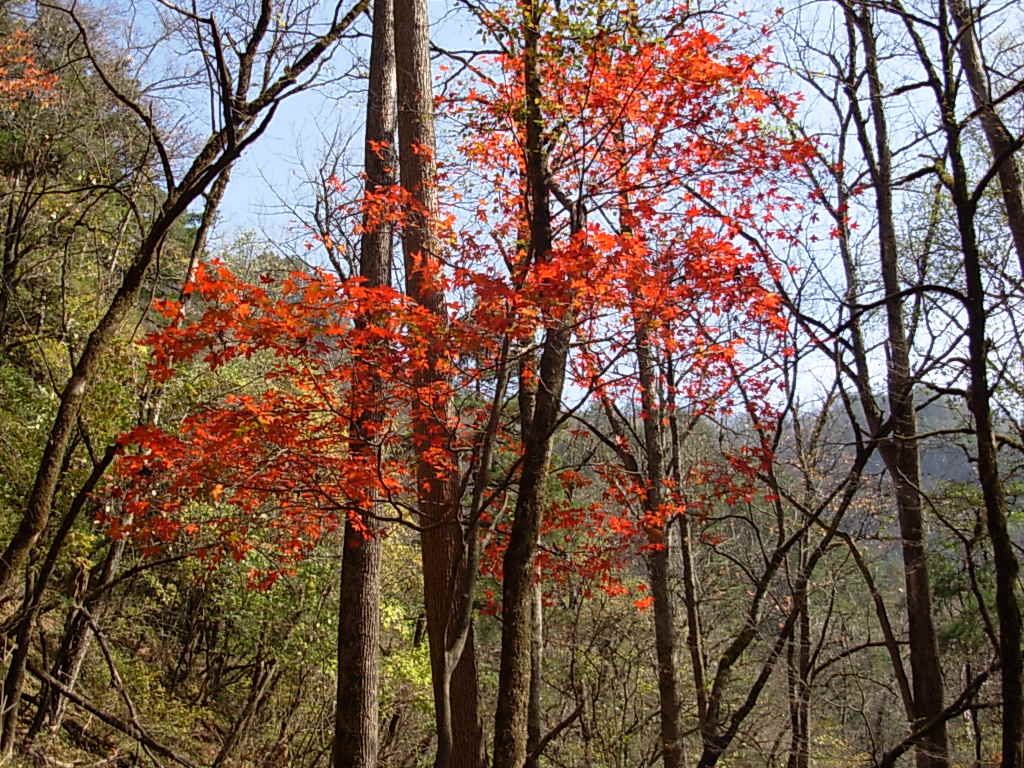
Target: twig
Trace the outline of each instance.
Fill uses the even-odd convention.
[[[135,739],[156,753],[168,758],[187,768],[199,768],[195,764],[177,754],[169,748],[157,742],[145,733],[135,724],[126,722],[115,716],[103,711],[39,667],[30,659],[26,664],[30,673],[37,678],[58,690],[72,703],[93,715],[108,725]]]

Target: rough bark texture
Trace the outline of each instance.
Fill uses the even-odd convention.
[[[337,698],[333,760],[334,768],[372,768],[376,765],[378,751],[379,631],[380,541],[375,538],[365,538],[349,521],[345,527],[345,545],[341,573],[341,596],[339,605]]]
[[[448,444],[447,433],[451,404],[434,399],[423,403],[419,414],[414,414],[414,437],[420,456],[417,466],[420,522],[424,528],[421,539],[426,612],[438,741],[435,768],[478,768],[483,762],[482,724],[479,711],[474,645],[471,627],[459,654],[448,653],[457,616],[463,613],[453,601],[466,598],[465,543],[459,515],[457,479],[452,471],[441,470],[425,458],[427,449]],[[394,3],[397,75],[399,151],[401,182],[418,203],[419,210],[412,215],[413,225],[404,227],[402,237],[407,295],[438,317],[439,324],[445,322],[445,298],[434,278],[439,275],[439,245],[435,230],[437,203],[434,126],[426,1],[422,0],[398,0]],[[420,383],[426,392],[439,375],[428,373]],[[435,361],[445,354],[444,348],[433,351]]]
[[[674,610],[668,579],[669,538],[667,534],[667,522],[661,519],[662,496],[665,477],[664,456],[662,448],[662,422],[661,409],[657,400],[655,366],[648,331],[642,319],[635,323],[636,351],[639,376],[645,455],[644,479],[646,490],[644,507],[645,519],[644,524],[650,550],[645,557],[653,601],[658,677],[663,768],[679,768],[682,764],[682,739],[679,721],[680,702],[675,657],[675,633]]]
[[[534,566],[538,537],[542,526],[546,476],[549,466],[553,434],[559,418],[572,325],[571,317],[551,322],[545,331],[537,373],[537,387],[532,406],[532,417],[523,435],[523,452],[517,500],[508,544],[503,561],[502,639],[498,702],[495,715],[494,768],[522,768],[527,755],[529,698],[531,671],[532,602]],[[541,84],[538,66],[539,33],[543,10],[542,3],[530,1],[522,5],[525,99],[523,107],[526,139],[526,191],[529,216],[529,246],[527,258],[534,265],[551,257],[552,228],[546,160]]]
[[[339,601],[337,698],[333,758],[334,768],[375,768],[379,749],[379,682],[380,610],[379,606],[381,543],[375,535],[366,538],[349,518],[345,524]],[[374,0],[364,153],[367,194],[395,184],[393,144],[397,118],[394,30],[392,0]],[[368,221],[364,216],[364,233],[361,240],[360,273],[370,287],[390,285],[392,228],[388,223]],[[374,442],[382,415],[373,403],[354,416],[352,452],[370,463],[375,462],[376,448]],[[379,377],[369,369],[360,376],[360,385],[371,391],[380,391]],[[373,502],[363,512],[363,524],[373,532]],[[373,323],[373,317],[361,318],[360,324]]]
[[[667,537],[662,531],[663,547],[647,554],[647,568],[653,602],[660,710],[660,719],[662,750],[662,761],[665,768],[679,768],[683,765],[682,739],[679,722],[680,700],[678,690],[675,656],[675,637],[674,612],[671,593],[668,584],[668,558]]]

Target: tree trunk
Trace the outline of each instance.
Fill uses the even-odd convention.
[[[532,602],[535,554],[542,524],[546,482],[554,431],[559,420],[572,325],[571,316],[552,320],[545,330],[537,373],[537,385],[532,405],[532,416],[522,438],[523,454],[516,505],[506,552],[503,559],[502,638],[498,700],[495,716],[494,768],[522,768],[527,756],[529,698],[531,671]],[[523,50],[525,94],[523,123],[526,136],[526,210],[530,212],[527,263],[538,264],[550,259],[552,232],[539,66],[539,44],[543,5],[536,0],[528,0],[522,7]],[[582,221],[572,221],[572,231],[581,231]]]
[[[706,663],[703,648],[703,637],[700,625],[699,608],[699,598],[697,592],[697,576],[692,551],[692,539],[689,516],[683,513],[678,520],[680,535],[680,547],[683,572],[684,601],[687,618],[687,635],[686,639],[697,703],[698,722],[703,723],[707,715]]]
[[[671,593],[668,586],[668,538],[662,530],[662,542],[656,542],[661,547],[647,554],[647,567],[653,601],[655,643],[658,665],[658,680],[662,753],[662,761],[665,768],[682,768],[682,739],[679,724],[680,700],[678,690],[675,656],[675,627]]]
[[[641,318],[635,321],[635,347],[639,377],[644,443],[644,482],[646,487],[643,524],[649,549],[646,560],[653,605],[658,673],[663,768],[680,768],[682,760],[682,738],[679,725],[680,702],[675,657],[675,632],[674,609],[668,583],[669,538],[667,534],[668,521],[663,520],[662,500],[665,472],[662,445],[662,421],[661,408],[657,400],[655,366],[648,329]]]
[[[902,541],[914,707],[915,729],[924,721],[940,720],[917,744],[915,755],[917,768],[946,768],[949,764],[945,721],[940,719],[943,708],[943,683],[931,606],[930,582],[925,551],[916,416],[909,352],[910,345],[904,320],[898,266],[898,241],[894,221],[891,155],[874,34],[868,13],[866,9],[860,15],[854,14],[853,20],[860,32],[864,50],[874,132],[874,147],[868,145],[866,129],[860,131],[865,157],[876,156],[871,168],[878,217],[880,266],[886,298],[888,354],[887,384],[892,437],[881,446],[881,453],[894,486]]]
[[[787,768],[809,768],[809,707],[811,642],[807,582],[801,579],[793,593],[794,609],[799,613],[797,633],[788,643],[788,675],[790,706],[791,736],[790,752],[787,762]],[[804,572],[803,541],[797,544],[797,558],[801,565],[800,573]]]
[[[540,768],[539,749],[543,735],[541,700],[540,696],[543,678],[543,588],[538,580],[533,585],[532,609],[531,658],[531,668],[528,710],[527,747],[528,754],[524,768]]]
[[[1024,691],[1021,686],[1024,673],[1021,654],[1022,622],[1016,595],[1019,565],[1007,524],[1007,504],[999,470],[993,421],[991,393],[988,375],[988,341],[986,335],[986,312],[980,248],[977,243],[975,225],[976,206],[969,194],[966,168],[960,149],[960,126],[948,121],[945,126],[949,141],[947,149],[953,172],[952,194],[960,235],[967,292],[967,327],[970,382],[968,405],[973,415],[977,452],[977,472],[983,494],[986,526],[993,549],[993,558],[996,574],[996,608],[999,621],[1000,663],[1002,702],[1002,768],[1021,768],[1024,764]],[[954,114],[951,104],[948,115]]]
[[[549,466],[552,437],[560,411],[561,395],[571,332],[567,326],[557,326],[546,331],[539,371],[539,383],[531,429],[524,439],[524,451],[517,499],[511,531],[503,563],[502,639],[498,700],[495,718],[494,768],[522,768],[526,758],[526,751],[531,667],[532,587],[537,538],[543,521],[544,487]]]
[[[466,607],[454,603],[471,597],[464,588],[472,575],[466,573],[467,547],[459,517],[458,482],[452,469],[437,466],[428,456],[449,443],[448,432],[452,406],[447,397],[431,392],[431,386],[444,379],[435,366],[448,352],[440,346],[430,352],[430,369],[419,380],[424,395],[412,418],[417,461],[418,509],[423,530],[421,538],[425,607],[438,741],[434,768],[479,768],[483,762],[483,743],[472,627],[456,659],[448,651],[457,615],[466,615]],[[438,287],[441,276],[437,232],[436,147],[433,119],[432,82],[429,54],[428,19],[425,0],[394,0],[398,106],[399,160],[402,186],[414,197],[419,209],[410,213],[412,224],[402,229],[406,293],[436,317],[441,326],[447,321],[444,293]],[[452,467],[458,466],[457,457],[448,455]]]
[[[984,60],[974,21],[974,14],[967,0],[950,0],[950,9],[956,25],[960,57],[970,88],[972,98],[994,162],[998,165],[998,178],[1006,211],[1007,221],[1022,277],[1024,279],[1024,185],[1014,154],[1018,147],[995,108],[984,69]]]
[[[333,768],[372,768],[376,767],[379,742],[378,730],[379,650],[380,541],[375,537],[366,538],[347,520],[341,574],[341,593],[339,604],[337,697],[333,756]]]
[[[338,665],[333,768],[375,768],[379,748],[380,614],[379,604],[381,547],[373,521],[375,502],[365,498],[361,520],[345,519],[341,574],[338,631]],[[397,119],[394,20],[391,0],[374,0],[364,153],[367,195],[395,184],[393,144]],[[371,221],[364,215],[359,272],[370,288],[390,285],[392,226],[387,222]],[[375,465],[378,448],[375,443],[382,417],[378,404],[371,399],[368,406],[354,404],[352,454],[361,457],[368,467]],[[373,370],[366,370],[356,379],[369,393],[380,392],[381,381]],[[357,320],[363,327],[374,322],[372,316]],[[370,531],[369,537],[356,528],[357,522]]]
[[[701,728],[706,721],[708,710],[706,675],[706,666],[700,617],[696,567],[693,559],[692,538],[689,513],[685,512],[677,517],[680,539],[679,546],[682,568],[684,609],[686,613],[687,629],[686,643],[690,659],[697,709],[697,722]],[[671,477],[678,489],[683,486],[682,453],[682,438],[674,393],[676,386],[675,368],[671,355],[666,359],[666,374],[668,382],[668,421],[671,450],[670,467]]]

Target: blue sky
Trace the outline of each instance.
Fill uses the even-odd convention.
[[[221,244],[228,245],[239,233],[254,232],[275,241],[301,241],[304,236],[301,224],[282,202],[301,208],[304,200],[302,189],[307,169],[316,170],[332,137],[337,134],[340,143],[349,140],[349,159],[357,164],[361,160],[362,142],[361,138],[363,101],[359,95],[360,81],[349,81],[300,94],[286,101],[265,133],[236,164],[221,209],[217,233]],[[427,0],[434,23],[431,36],[443,45],[464,48],[471,44],[468,28],[452,16],[453,3],[449,0]],[[341,48],[332,63],[336,71],[344,71],[352,62],[352,54]],[[359,21],[361,32],[369,31],[369,20],[365,16]],[[342,92],[346,87],[350,92],[346,97]]]

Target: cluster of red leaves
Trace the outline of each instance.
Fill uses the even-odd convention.
[[[245,391],[198,408],[171,432],[147,426],[123,436],[118,512],[108,520],[114,535],[131,535],[154,547],[189,534],[213,557],[228,553],[238,559],[260,545],[287,561],[301,556],[327,531],[350,519],[374,533],[365,511],[382,500],[400,517],[417,496],[408,424],[437,421],[436,475],[460,473],[451,456],[471,456],[487,416],[487,395],[505,338],[512,350],[529,350],[546,324],[572,316],[576,329],[570,373],[579,393],[637,402],[639,385],[632,351],[638,322],[646,328],[659,355],[677,360],[677,380],[659,384],[691,412],[725,410],[739,379],[753,382],[756,402],[764,403],[767,384],[760,383],[744,352],[755,342],[781,339],[787,327],[779,298],[769,287],[779,268],[737,245],[741,229],[785,237],[775,214],[797,204],[782,193],[776,179],[809,158],[814,148],[767,129],[765,122],[792,114],[792,100],[763,86],[766,57],[732,51],[708,30],[674,23],[686,10],[676,8],[662,20],[670,35],[644,40],[620,30],[573,36],[567,19],[558,16],[543,38],[544,112],[551,121],[551,182],[594,214],[587,225],[570,233],[559,213],[553,249],[541,259],[526,258],[521,61],[508,55],[495,58],[493,72],[441,106],[468,129],[461,149],[480,194],[472,222],[444,215],[445,242],[455,242],[442,266],[424,278],[450,298],[446,319],[426,312],[395,291],[319,275],[293,274],[274,290],[244,283],[219,264],[200,268],[188,288],[202,300],[202,315],[149,336],[155,378],[165,381],[179,365],[197,362],[214,369],[258,355],[262,377]],[[566,493],[548,509],[541,566],[550,579],[585,570],[606,592],[624,591],[616,576],[624,556],[638,547],[658,545],[649,534],[684,509],[680,489],[670,489],[670,501],[654,515],[639,515],[646,488],[621,468],[607,465],[590,477],[562,472],[558,479]],[[411,196],[398,188],[378,191],[355,207],[372,226],[384,221],[402,227],[416,211]],[[760,446],[737,452],[731,472],[721,474],[725,498],[746,499],[757,468],[771,456]],[[483,569],[500,577],[501,523],[492,521],[495,535]],[[520,444],[511,418],[498,436],[499,450],[514,457]],[[600,480],[603,490],[586,502],[573,502],[571,491]],[[159,308],[170,320],[180,317],[178,305],[165,301]]]
[[[448,101],[449,111],[465,123],[463,150],[485,187],[496,191],[474,208],[479,242],[495,241],[491,261],[504,260],[519,298],[545,318],[568,308],[578,324],[571,370],[577,390],[621,402],[639,403],[639,382],[632,350],[638,323],[647,329],[658,356],[675,359],[677,379],[657,383],[661,392],[693,413],[728,414],[736,401],[747,401],[756,425],[771,421],[769,361],[749,349],[781,348],[787,325],[780,297],[770,287],[780,274],[779,266],[740,246],[740,231],[791,240],[782,219],[803,204],[783,192],[782,181],[816,153],[810,142],[790,139],[769,125],[792,117],[795,99],[766,87],[767,55],[733,51],[709,29],[675,23],[687,10],[675,7],[659,21],[671,34],[644,38],[628,29],[599,29],[581,40],[564,17],[556,17],[543,40],[544,111],[552,123],[549,162],[553,183],[595,213],[584,230],[571,235],[564,230],[547,262],[529,265],[520,239],[526,228],[524,205],[524,128],[519,118],[524,91],[521,60],[511,56],[496,56],[490,76]],[[666,488],[667,503],[654,515],[642,512],[647,488],[620,465],[611,462],[595,470],[603,489],[598,503],[548,506],[540,563],[548,580],[566,572],[586,570],[611,591],[622,588],[614,576],[627,552],[660,545],[656,532],[690,504],[697,515],[713,501],[740,503],[757,495],[757,475],[772,458],[767,442],[758,440],[695,470],[687,489]],[[488,553],[486,568],[500,577],[500,537]],[[491,30],[498,38],[515,23],[498,12]]]
[[[326,532],[351,519],[370,533],[371,523],[361,513],[378,499],[406,500],[414,490],[403,420],[450,394],[445,383],[424,384],[416,375],[440,340],[458,344],[459,327],[440,326],[436,318],[391,289],[367,287],[360,279],[341,281],[329,275],[294,273],[273,291],[241,281],[223,265],[200,265],[186,290],[205,307],[200,316],[187,323],[174,322],[145,340],[153,355],[151,376],[166,382],[182,364],[197,361],[214,371],[236,361],[257,357],[261,377],[244,391],[197,408],[172,432],[146,425],[123,435],[121,443],[134,449],[119,460],[119,513],[108,521],[114,536],[129,534],[155,547],[185,534],[195,536],[211,557],[229,553],[238,560],[260,543],[286,561],[303,555]],[[172,322],[182,311],[175,301],[162,301],[157,308]],[[372,371],[375,387],[366,386]]]
[[[0,43],[0,103],[11,109],[17,108],[21,103],[29,99],[43,99],[54,89],[58,79],[55,74],[47,72],[38,66],[33,52],[31,35],[22,29],[18,29]]]
[[[677,24],[687,9],[674,7],[659,21],[672,34],[644,39],[627,31],[598,30],[582,42],[569,34],[569,19],[556,18],[542,43],[548,55],[542,61],[546,113],[552,124],[550,167],[554,184],[595,213],[585,231],[563,237],[544,264],[524,264],[523,128],[517,116],[523,96],[521,61],[511,56],[496,56],[493,76],[448,103],[450,113],[466,122],[463,150],[485,188],[495,191],[481,200],[476,210],[480,241],[500,242],[487,259],[507,264],[511,280],[544,315],[569,305],[583,329],[578,337],[608,342],[577,359],[577,384],[588,388],[630,344],[634,318],[641,318],[658,336],[657,343],[670,353],[688,349],[694,372],[686,398],[715,397],[709,367],[729,365],[747,340],[787,329],[779,296],[768,288],[779,267],[736,245],[741,229],[788,237],[774,216],[800,204],[780,191],[779,180],[814,154],[814,146],[770,129],[768,123],[791,116],[795,100],[763,85],[768,67],[766,56],[735,52],[704,27]],[[720,332],[718,318],[726,313],[733,318],[727,331]],[[509,20],[497,17],[493,25],[497,35]]]

